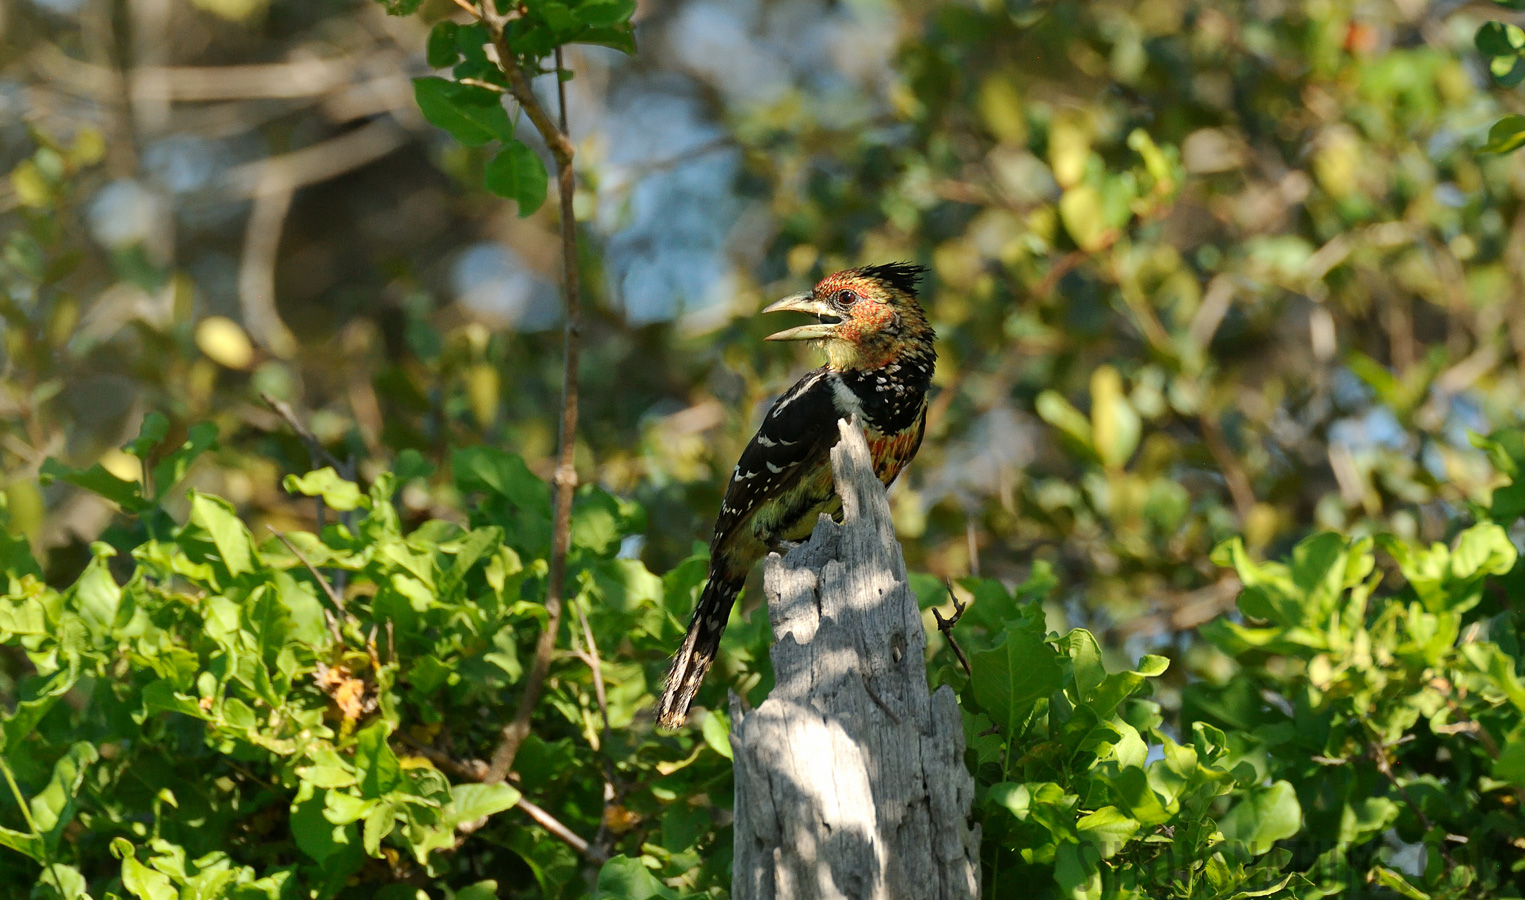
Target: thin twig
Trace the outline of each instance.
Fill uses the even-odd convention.
[[[588,842],[570,829],[545,810],[521,796],[517,804],[529,817],[555,837],[562,841],[593,863],[601,865],[608,860],[607,855],[597,848],[590,846]]]
[[[265,392],[260,392],[261,399],[277,413],[297,435],[307,447],[314,463],[324,462],[339,472],[345,471],[345,466],[325,448],[315,434],[300,421],[290,405]]]
[[[560,119],[559,128],[553,124],[531,89],[530,84],[504,34],[504,20],[488,2],[479,6],[481,17],[487,23],[501,67],[509,79],[511,92],[550,148],[557,164],[565,313],[563,391],[561,408],[558,460],[554,475],[554,518],[545,603],[547,622],[541,633],[514,719],[503,729],[501,741],[492,758],[486,782],[495,783],[507,777],[520,746],[529,733],[531,717],[543,691],[563,611],[567,555],[570,543],[572,497],[577,483],[574,455],[578,409],[577,383],[581,330],[581,314],[577,260],[576,225],[573,207],[575,180],[573,165],[574,146],[567,136],[567,109],[560,48],[555,52]]]
[[[565,843],[588,860],[599,865],[608,860],[608,853],[580,836],[546,810],[521,795],[515,805],[555,837]],[[400,735],[403,741],[442,770],[468,781],[481,782],[486,780],[488,764],[480,760],[459,760],[404,733]],[[457,830],[463,835],[468,835],[485,825],[486,818],[460,825]]]
[[[447,753],[423,742],[404,732],[397,732],[401,739],[413,749],[433,763],[438,768],[467,781],[480,782],[485,778],[488,766],[484,761],[475,759],[459,760]]]
[[[604,792],[604,814],[600,818],[600,824],[592,845],[599,852],[607,855],[611,833],[608,810],[623,794],[623,788],[616,784],[616,773],[614,761],[610,750],[612,735],[601,657],[587,615],[580,605],[574,604],[587,650],[578,652],[578,656],[588,665],[594,680],[595,697],[600,709],[602,729],[600,739],[600,748],[603,759],[605,787]]]
[[[293,543],[286,535],[267,523],[267,528],[294,554],[314,578],[332,605],[333,611],[325,609],[325,615],[332,635],[336,643],[343,644],[343,637],[335,613],[339,616],[347,615],[342,597],[321,573]]]
[[[479,79],[471,78],[460,78],[459,83],[483,88],[499,94],[507,93],[507,89],[499,85]]]
[[[1419,821],[1424,830],[1427,834],[1433,829],[1433,825],[1409,792],[1393,771],[1388,756],[1388,746],[1373,740],[1368,744],[1368,751],[1378,770],[1392,785],[1399,793]],[[1455,867],[1455,862],[1443,844],[1438,848],[1449,869]]]
[[[945,585],[948,595],[954,606],[954,612],[951,617],[944,619],[939,610],[934,606],[931,610],[937,623],[938,629],[945,637],[967,675],[972,676],[972,670],[969,662],[964,652],[953,636],[952,630],[965,612],[967,605],[959,601],[954,593],[951,579],[945,579]]]
[[[596,700],[600,708],[605,743],[607,744],[611,729],[608,710],[607,696],[600,655],[588,618],[579,605],[576,610],[585,642],[588,648],[586,655],[580,653],[588,664],[593,677]]]

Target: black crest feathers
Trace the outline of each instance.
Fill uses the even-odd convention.
[[[926,270],[924,266],[906,262],[894,262],[884,264],[865,266],[859,270],[862,274],[882,281],[897,289],[913,296],[916,294],[918,284]]]

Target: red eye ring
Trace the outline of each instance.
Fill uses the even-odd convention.
[[[857,302],[860,298],[855,292],[849,289],[842,289],[837,292],[833,298],[835,303],[841,306],[850,306]]]

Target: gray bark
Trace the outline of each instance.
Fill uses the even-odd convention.
[[[777,683],[765,703],[748,713],[732,695],[735,806],[733,900],[960,900],[977,897],[979,828],[970,821],[973,781],[963,762],[965,743],[959,707],[950,687],[929,695],[924,658],[926,638],[916,598],[909,588],[884,488],[876,477],[861,430],[844,422],[832,460],[845,518],[840,526],[823,516],[809,540],[783,557],[771,554],[766,563],[765,590],[775,641],[771,651]]]

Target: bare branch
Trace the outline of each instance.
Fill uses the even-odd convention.
[[[623,795],[624,788],[616,783],[616,771],[610,748],[612,736],[601,657],[588,618],[581,606],[575,606],[584,639],[589,649],[585,652],[579,651],[578,655],[587,663],[593,676],[596,699],[600,709],[602,726],[600,748],[604,766],[604,803],[605,815],[601,817],[600,826],[595,836],[593,845],[597,851],[607,855],[611,834],[607,812]]]
[[[600,865],[607,861],[607,856],[597,849],[590,846],[587,841],[579,836],[544,809],[521,797],[517,805],[532,819],[551,834],[571,847],[590,861]]]
[[[314,465],[323,462],[334,468],[336,472],[345,472],[345,466],[325,448],[313,432],[300,421],[289,404],[275,398],[268,393],[261,392],[261,399],[277,413],[307,446]]]
[[[946,620],[935,606],[931,609],[939,631],[943,634],[967,675],[972,676],[972,670],[969,662],[964,652],[953,636],[952,631],[954,627],[961,618],[967,608],[966,604],[960,602],[954,593],[951,579],[945,579],[945,585],[949,598],[954,605],[954,613]]]
[[[229,172],[227,180],[235,193],[252,197],[264,192],[291,190],[325,181],[368,164],[402,146],[407,138],[407,133],[391,119],[378,119],[368,124],[300,150],[235,167]]]
[[[581,332],[581,313],[577,258],[576,225],[573,207],[575,180],[573,165],[574,148],[567,134],[565,83],[560,81],[561,51],[556,52],[560,124],[553,124],[531,89],[503,32],[504,19],[496,14],[489,2],[480,7],[498,53],[500,65],[508,77],[512,92],[551,149],[557,165],[563,264],[563,286],[565,310],[563,390],[560,421],[558,461],[553,478],[554,500],[553,528],[545,604],[548,622],[541,633],[514,719],[503,729],[501,742],[494,754],[486,781],[494,783],[507,777],[518,750],[529,733],[532,715],[543,690],[563,612],[567,554],[570,544],[572,498],[577,482],[574,455],[578,409],[577,383]]]
[[[267,64],[215,66],[139,66],[132,71],[132,94],[135,101],[150,100],[188,102],[246,99],[293,99],[325,94],[349,82],[354,74],[354,63],[349,60],[309,58],[290,62]]]
[[[238,281],[239,296],[244,322],[255,339],[278,357],[288,359],[294,355],[298,346],[295,337],[280,317],[275,301],[275,266],[282,232],[294,195],[294,188],[268,189],[257,187],[245,235]],[[262,178],[275,178],[275,170],[267,168]]]

